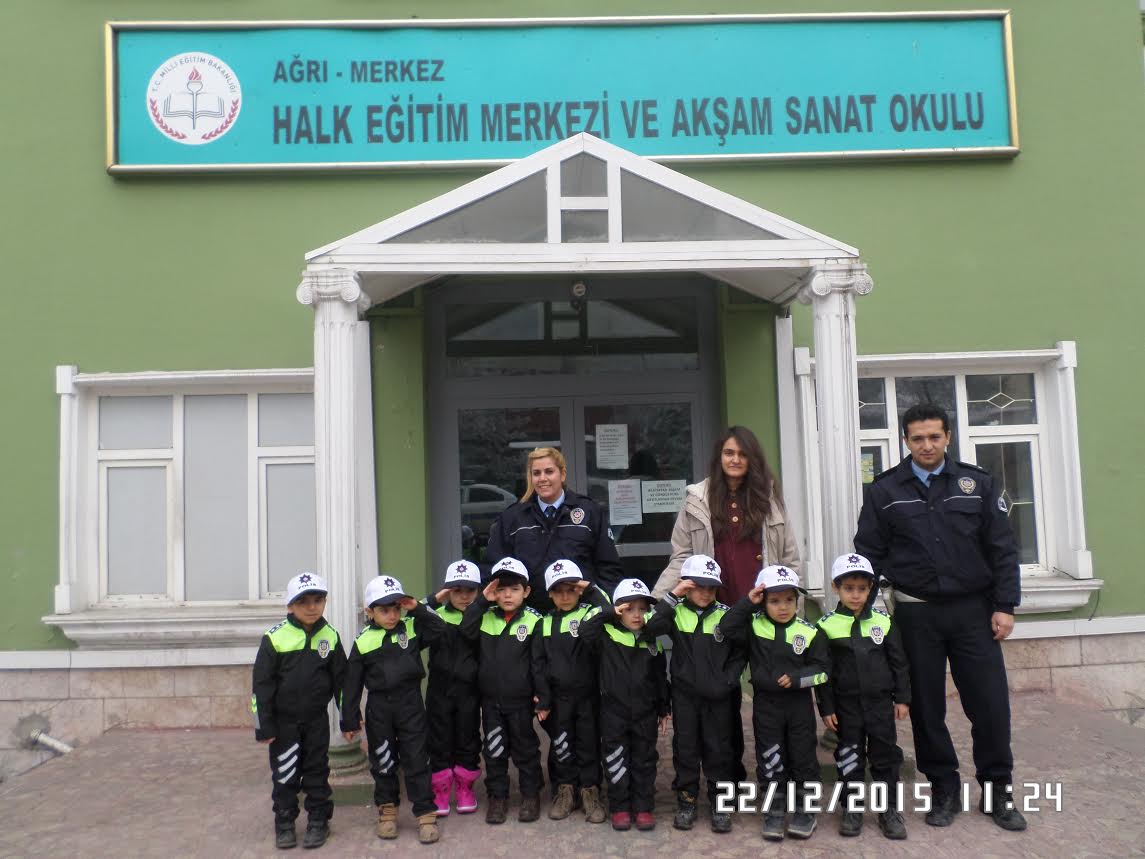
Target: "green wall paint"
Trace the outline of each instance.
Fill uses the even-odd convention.
[[[780,470],[778,396],[776,370],[775,327],[776,308],[769,304],[732,304],[727,301],[727,289],[721,289],[720,316],[721,373],[723,380],[723,419],[726,426],[739,424],[750,428],[760,440],[769,463],[777,474]]]
[[[413,594],[426,593],[430,585],[427,468],[425,442],[424,357],[424,325],[420,310],[384,312],[370,318],[373,374],[372,384],[375,427],[375,469],[377,482],[379,559],[381,570],[395,574]]]
[[[247,0],[202,0],[192,9],[146,2],[46,0],[9,9],[0,37],[5,64],[35,86],[0,88],[0,113],[8,119],[0,168],[0,241],[7,326],[0,342],[0,432],[10,451],[0,503],[0,578],[8,607],[0,621],[0,649],[63,647],[67,642],[38,619],[51,611],[57,571],[57,403],[53,391],[53,366],[74,363],[83,371],[308,366],[312,360],[312,314],[292,297],[306,252],[464,183],[479,171],[265,176],[109,178],[104,171],[103,21],[193,17],[205,20],[473,16],[471,2]],[[877,288],[857,304],[862,352],[1034,347],[1074,338],[1079,346],[1078,395],[1088,534],[1097,574],[1106,580],[1098,615],[1145,613],[1145,595],[1137,571],[1139,515],[1122,497],[1145,473],[1145,436],[1124,429],[1145,425],[1145,399],[1133,368],[1145,357],[1138,324],[1145,307],[1137,252],[1145,216],[1145,114],[1139,10],[1134,0],[1086,4],[1062,0],[1013,0],[1013,23],[1022,154],[1012,161],[756,164],[684,167],[682,172],[861,248]],[[994,3],[820,2],[810,5],[772,0],[728,0],[701,7],[691,0],[490,0],[479,7],[489,17],[992,8]],[[407,485],[386,470],[425,462],[419,433],[415,451],[390,438],[395,430],[417,431],[421,404],[392,412],[381,397],[376,406],[389,427],[378,441],[383,561],[424,571],[426,534],[385,496],[396,479],[398,504],[425,509],[424,473]],[[774,446],[774,398],[758,398],[734,378],[726,391],[728,418],[751,424]],[[421,343],[420,335],[395,334],[387,322],[378,342]],[[726,314],[725,330],[750,344],[739,317]],[[797,338],[809,343],[809,315],[796,307]],[[402,398],[414,402],[413,382],[399,375]],[[769,318],[757,336],[771,341]],[[727,345],[725,361],[742,347]]]

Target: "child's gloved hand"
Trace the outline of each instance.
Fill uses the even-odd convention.
[[[831,714],[826,716],[822,717],[822,721],[825,727],[833,731],[837,732],[838,728],[837,714]]]

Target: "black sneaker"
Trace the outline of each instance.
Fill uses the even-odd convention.
[[[320,847],[325,843],[329,835],[329,824],[327,820],[323,819],[309,819],[303,839],[303,849],[312,849]]]
[[[786,815],[780,812],[767,812],[764,817],[762,836],[764,840],[773,841],[781,841],[785,838]]]
[[[691,830],[697,817],[696,796],[685,791],[677,791],[677,809],[673,819],[673,827],[680,830]]]
[[[952,824],[955,816],[961,811],[958,800],[959,790],[952,793],[936,792],[933,796],[932,808],[925,816],[926,824],[937,827],[946,827]]]
[[[802,839],[806,839],[810,838],[816,827],[816,819],[815,815],[802,811],[797,811],[792,816],[791,821],[787,828],[787,835],[794,838]]]
[[[294,821],[276,821],[275,826],[275,846],[279,849],[289,849],[297,846],[297,838]]]
[[[847,837],[854,837],[860,835],[863,825],[864,818],[862,813],[856,812],[844,812],[840,821],[839,828],[839,835]]]
[[[889,810],[879,814],[878,819],[880,829],[885,837],[892,840],[902,840],[907,838],[907,833],[902,815],[896,810]]]

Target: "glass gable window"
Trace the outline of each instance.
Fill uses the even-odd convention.
[[[693,241],[701,240],[776,240],[778,236],[726,213],[626,171],[621,171],[621,185],[623,240],[630,242]]]
[[[386,240],[392,243],[538,243],[546,241],[546,193],[544,173],[536,173],[496,193]]]

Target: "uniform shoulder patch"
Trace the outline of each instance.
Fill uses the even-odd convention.
[[[274,625],[265,632],[266,636],[272,634],[282,628],[288,623],[285,619]]]
[[[987,470],[976,464],[968,463],[960,461],[956,461],[958,466],[983,474],[990,474]]]
[[[725,611],[729,610],[729,606],[720,602],[715,602],[715,608],[724,610]]]
[[[526,606],[525,611],[539,618],[544,616],[542,613],[531,607]]]
[[[885,617],[890,617],[890,615],[885,611],[876,607],[871,608],[874,613],[881,615]]]
[[[810,623],[805,619],[801,617],[797,617],[796,620],[801,624],[806,627],[814,629],[815,625]]]

